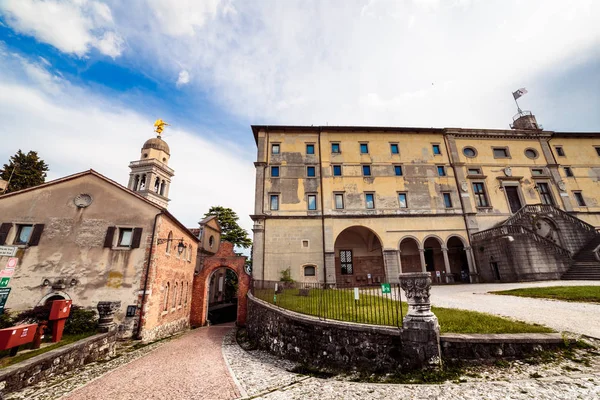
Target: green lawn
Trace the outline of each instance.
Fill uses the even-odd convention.
[[[546,298],[566,301],[581,302],[600,303],[600,286],[555,286],[553,287],[545,287],[527,288],[489,292],[494,294],[536,298]]]
[[[401,326],[401,315],[407,315],[408,305],[404,302],[400,303],[392,298],[361,293],[359,302],[354,301],[354,294],[352,289],[311,289],[308,296],[300,296],[298,289],[285,289],[282,293],[276,294],[276,304],[283,308],[302,313],[317,316],[323,316],[327,319],[331,319],[379,325]],[[432,307],[432,310],[438,318],[442,333],[546,333],[554,331],[544,326],[536,325],[478,312],[448,308]],[[262,290],[256,289],[255,296],[272,304],[275,302],[273,290]]]

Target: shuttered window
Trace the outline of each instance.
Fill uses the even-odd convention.
[[[113,243],[114,234],[116,229],[116,227],[108,227],[107,232],[105,237],[104,246],[102,247],[107,248],[111,248]]]
[[[33,231],[29,240],[28,245],[31,246],[36,246],[38,245],[41,238],[41,236],[45,226],[44,224],[37,224],[33,226]]]
[[[0,245],[5,245],[6,241],[6,240],[11,229],[13,224],[11,223],[2,223],[0,226]]]

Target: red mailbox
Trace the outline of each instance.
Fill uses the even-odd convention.
[[[25,324],[3,329],[0,329],[0,350],[5,350],[11,348],[15,348],[11,352],[11,356],[16,354],[16,351],[19,346],[33,341],[34,336],[37,328],[37,324]]]
[[[72,300],[55,300],[52,304],[49,320],[52,321],[52,342],[58,342],[61,340],[66,320],[70,314],[72,302]]]

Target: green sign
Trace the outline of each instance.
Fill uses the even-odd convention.
[[[0,288],[0,315],[2,315],[4,311],[5,304],[9,295],[11,288]]]
[[[383,294],[390,294],[391,292],[391,287],[389,283],[383,283],[382,285],[381,283],[382,293]]]
[[[10,279],[10,277],[3,277],[1,278],[0,279],[0,288],[4,288],[8,286]]]

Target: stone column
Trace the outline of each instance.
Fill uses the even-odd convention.
[[[474,259],[474,256],[472,252],[472,247],[468,246],[465,249],[470,275],[470,279],[471,283],[478,283],[479,281],[479,275],[477,271]]]
[[[399,283],[400,268],[398,264],[398,250],[384,250],[383,253],[385,269],[386,276],[389,283]]]
[[[330,284],[335,284],[336,282],[336,273],[335,256],[335,252],[325,252],[325,262],[326,270],[325,283]]]
[[[429,272],[423,273],[404,273],[400,274],[400,284],[405,293],[409,307],[408,312],[403,321],[403,330],[402,334],[403,342],[403,353],[407,355],[406,364],[413,367],[427,365],[439,365],[441,361],[440,340],[440,329],[437,317],[431,312],[430,298],[431,280]]]
[[[425,250],[423,249],[419,249],[419,252],[421,264],[421,268],[423,273],[427,272],[426,265],[426,263],[424,253]]]
[[[454,281],[453,276],[451,272],[449,260],[448,255],[448,248],[446,247],[442,247],[442,252],[443,256],[446,275],[446,283],[453,283]]]
[[[103,301],[97,303],[97,309],[99,314],[98,329],[99,332],[103,333],[111,331],[115,329],[116,325],[113,321],[114,315],[117,310],[121,307],[121,301]]]
[[[265,280],[264,269],[264,245],[265,247],[264,238],[264,219],[253,218],[254,220],[253,230],[252,263],[252,275],[253,279],[258,280]]]
[[[263,214],[264,201],[263,182],[264,184],[266,163],[262,162],[254,162],[256,175],[255,184],[255,205],[254,214],[257,215]]]

